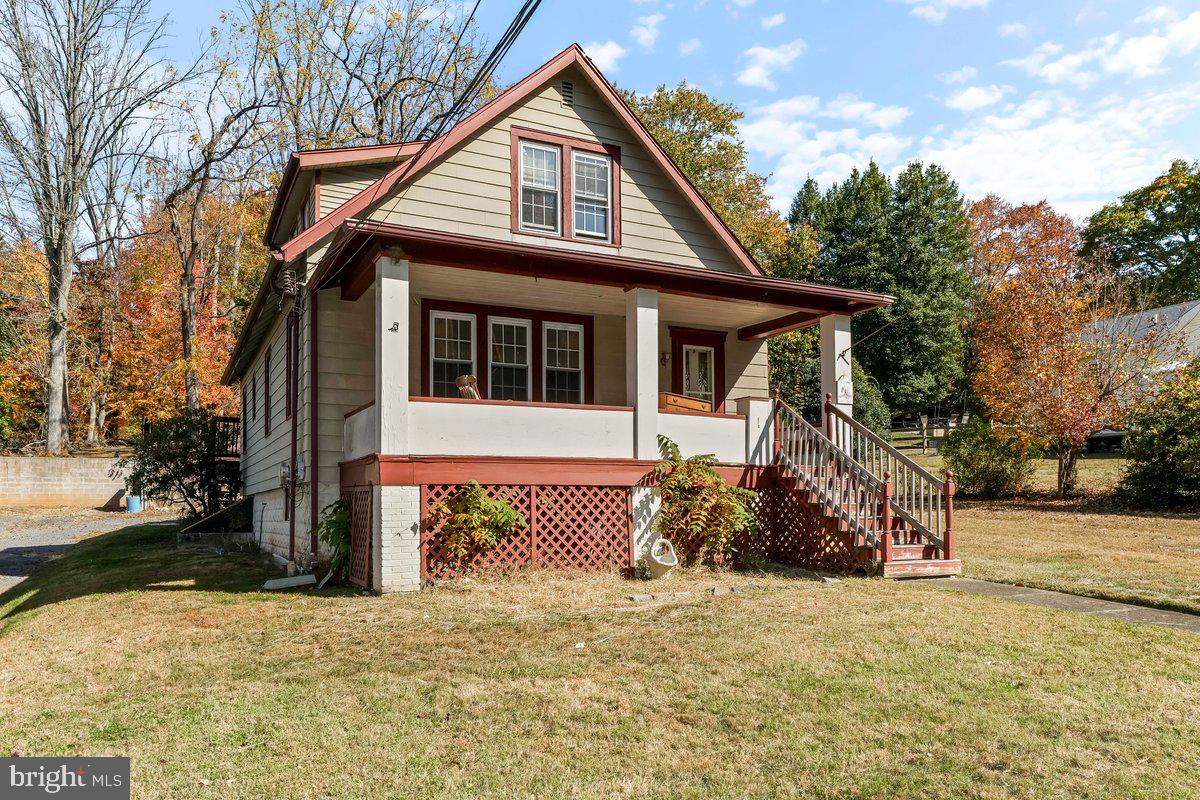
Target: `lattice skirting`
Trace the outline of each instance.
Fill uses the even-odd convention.
[[[352,584],[369,588],[371,576],[371,545],[373,536],[372,521],[373,489],[370,485],[358,487],[343,487],[341,497],[348,509],[350,518],[350,553],[348,577]]]
[[[421,538],[422,578],[428,580],[447,579],[486,568],[548,567],[590,570],[619,569],[632,567],[632,545],[630,491],[627,487],[498,485],[486,485],[488,497],[503,499],[526,517],[527,527],[488,551],[471,553],[461,558],[448,550],[445,537],[439,527],[423,523]],[[422,520],[427,519],[432,506],[459,488],[456,484],[428,484],[421,487]]]

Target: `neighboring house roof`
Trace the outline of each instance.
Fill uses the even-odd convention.
[[[1176,349],[1181,347],[1190,358],[1200,358],[1200,299],[1119,316],[1101,321],[1100,325],[1112,330],[1116,330],[1140,340],[1149,335],[1164,332],[1171,337],[1170,347]],[[1173,363],[1168,366],[1174,368],[1183,365]]]

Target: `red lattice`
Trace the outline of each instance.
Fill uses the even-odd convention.
[[[348,574],[350,582],[369,589],[371,574],[372,509],[373,490],[371,486],[343,488],[342,499],[348,508],[350,519],[350,552]]]
[[[781,485],[760,492],[760,536],[766,540],[756,544],[769,560],[777,563],[801,566],[841,574],[853,572],[866,566],[867,552],[855,545],[853,534],[839,529],[834,521],[824,517],[816,506],[809,502],[798,492]]]
[[[439,527],[422,525],[422,578],[435,580],[450,578],[487,568],[549,567],[579,569],[609,569],[630,566],[630,546],[629,489],[621,487],[497,485],[483,486],[489,497],[504,500],[525,516],[530,525],[490,550],[469,553],[461,558],[450,551]],[[457,490],[460,485],[446,484],[422,485],[422,518],[427,519],[432,506]]]

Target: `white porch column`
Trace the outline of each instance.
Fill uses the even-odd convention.
[[[821,387],[822,405],[826,395],[830,395],[837,407],[848,415],[852,415],[853,401],[853,388],[851,378],[851,318],[846,315],[831,314],[820,318],[820,341]]]
[[[377,453],[400,455],[408,454],[409,384],[409,261],[380,255],[376,263],[375,351],[375,397],[376,429],[379,437]]]
[[[656,459],[658,455],[657,441],[658,425],[658,291],[646,288],[637,288],[626,291],[626,359],[627,405],[634,406],[634,457],[640,459]]]

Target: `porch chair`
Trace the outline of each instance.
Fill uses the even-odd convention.
[[[481,398],[479,391],[476,377],[472,375],[463,375],[456,378],[456,384],[461,398],[477,400]]]

